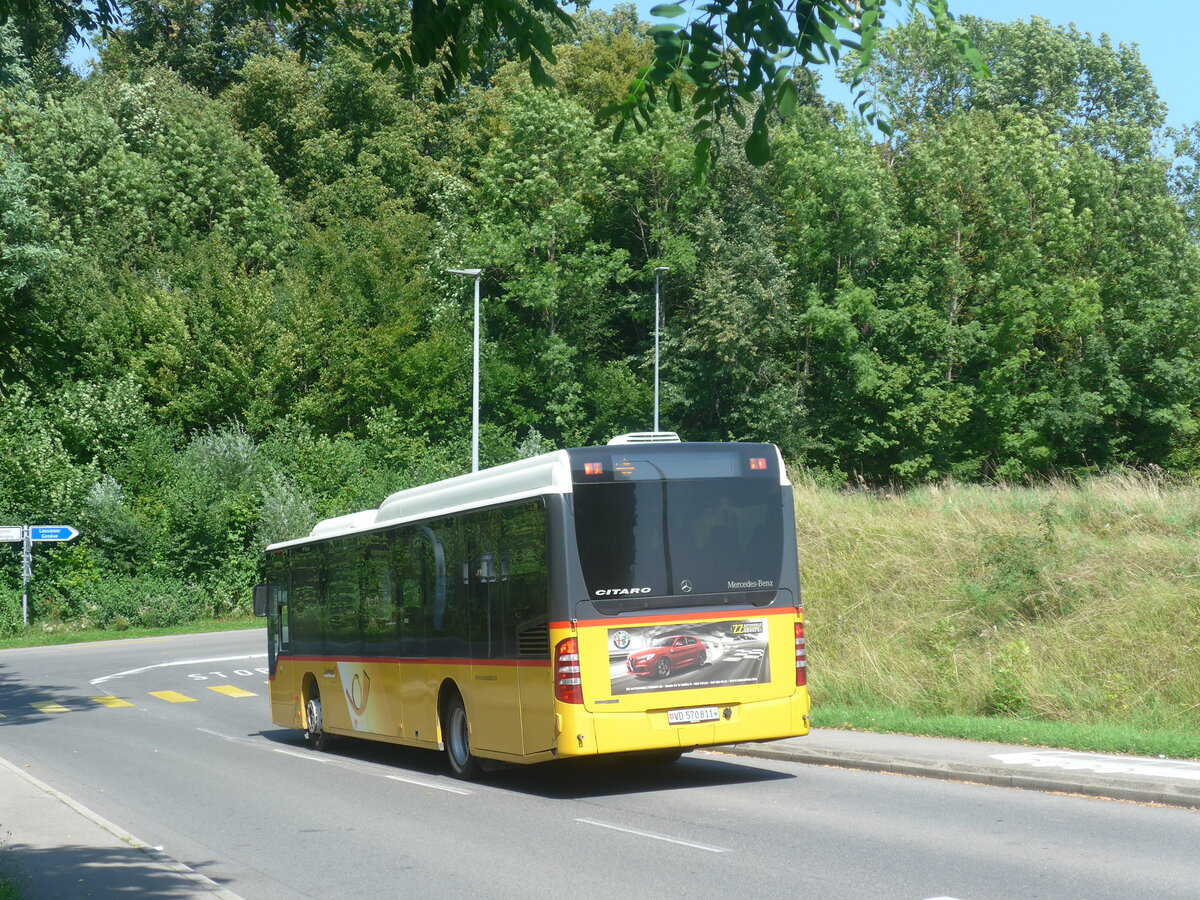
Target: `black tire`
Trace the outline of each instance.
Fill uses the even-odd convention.
[[[671,660],[668,657],[664,656],[658,659],[655,664],[655,671],[658,676],[664,678],[669,676],[673,669]]]
[[[705,665],[707,661],[706,651],[702,650],[699,654],[697,658],[697,666],[701,667]]]
[[[470,753],[470,728],[462,696],[456,693],[446,701],[443,725],[443,735],[445,750],[452,774],[457,778],[464,780],[473,780],[480,776],[481,770],[480,761]]]
[[[317,751],[323,751],[327,745],[328,737],[323,728],[323,720],[321,702],[319,692],[315,692],[306,700],[305,713],[305,723],[304,738],[308,747]]]

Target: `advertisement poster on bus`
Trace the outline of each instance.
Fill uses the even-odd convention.
[[[611,689],[614,695],[765,683],[770,681],[767,622],[761,618],[710,623],[672,624],[608,629]]]

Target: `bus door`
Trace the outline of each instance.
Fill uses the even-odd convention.
[[[268,672],[271,679],[275,678],[279,655],[290,652],[286,570],[286,552],[270,554],[267,561],[267,582],[255,586],[253,596],[254,613],[258,616],[267,617],[268,641]]]
[[[472,697],[467,698],[472,730],[472,742],[481,749],[518,755],[523,753],[519,667],[512,664],[512,640],[507,638],[503,625],[509,618],[509,568],[507,554],[501,547],[503,510],[489,510],[463,518],[465,559],[462,573],[468,594]]]
[[[549,583],[546,502],[540,499],[504,508],[502,513],[499,567],[499,580],[504,592],[503,617],[501,629],[505,657],[514,664],[517,675],[523,752],[527,754],[543,753],[555,746],[554,704],[549,641]]]

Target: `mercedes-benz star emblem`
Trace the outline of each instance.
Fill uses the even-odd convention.
[[[692,585],[690,580],[683,580],[681,583],[681,591],[684,593],[690,593],[692,590]]]

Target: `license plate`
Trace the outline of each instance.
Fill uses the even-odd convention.
[[[717,707],[699,707],[695,708],[688,708],[667,710],[668,724],[685,724],[712,721],[717,721],[719,717],[719,711]]]

